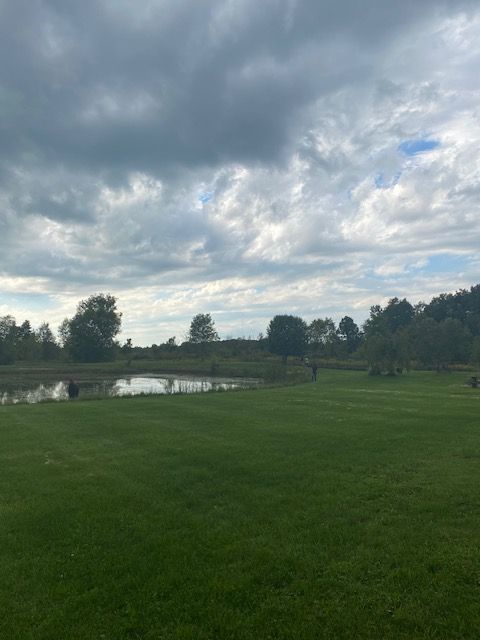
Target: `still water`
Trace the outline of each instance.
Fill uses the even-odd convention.
[[[258,385],[257,380],[185,376],[156,375],[133,376],[124,378],[83,381],[79,382],[80,390],[80,398],[131,396],[143,394],[167,394],[194,393],[212,391],[222,391],[241,388],[248,388]],[[36,403],[49,400],[60,401],[68,399],[67,387],[69,382],[64,380],[54,382],[17,385],[10,386],[6,383],[0,382],[0,405],[24,403]]]

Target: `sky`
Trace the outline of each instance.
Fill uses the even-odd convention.
[[[221,338],[257,336],[275,314],[298,314],[306,320],[329,316],[338,322],[346,314],[363,323],[372,304],[383,304],[395,296],[415,302],[480,283],[480,5],[477,0],[367,0],[52,0],[0,0],[0,316],[11,314],[20,322],[27,318],[36,326],[46,320],[55,330],[65,317],[72,317],[79,301],[99,292],[115,294],[123,319],[121,342],[130,337],[136,345],[159,344],[172,336],[183,341],[193,315],[210,312]]]

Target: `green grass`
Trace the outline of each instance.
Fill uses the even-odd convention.
[[[231,393],[0,407],[0,638],[9,640],[90,639],[314,639],[477,638],[480,625],[480,391],[463,387],[465,374],[442,375],[418,373],[394,379],[369,377],[363,372],[320,371],[318,384]]]

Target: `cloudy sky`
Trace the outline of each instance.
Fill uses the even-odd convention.
[[[480,3],[464,0],[129,0],[0,0],[0,314],[58,326],[62,319],[73,315],[77,302],[96,292],[113,292],[123,313],[123,339],[131,336],[136,344],[160,343],[172,335],[183,338],[193,314],[210,311],[222,337],[257,335],[276,313],[293,313],[306,318],[351,315],[359,323],[367,317],[370,305],[405,296],[414,302],[480,282]]]

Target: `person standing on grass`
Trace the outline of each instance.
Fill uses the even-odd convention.
[[[313,362],[311,366],[312,372],[312,382],[316,382],[317,380],[317,371],[318,367],[316,362]]]
[[[79,395],[79,385],[77,384],[71,379],[69,382],[67,390],[69,399],[73,399],[78,397]]]

